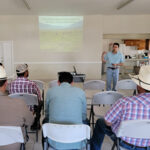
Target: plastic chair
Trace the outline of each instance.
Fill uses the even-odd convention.
[[[89,117],[90,123],[92,118],[92,127],[94,130],[94,116],[98,117],[102,117],[100,115],[96,114],[95,114],[94,110],[94,106],[98,106],[103,105],[103,106],[107,105],[111,106],[113,104],[119,99],[123,97],[123,95],[121,93],[113,91],[104,91],[106,92],[101,92],[97,93],[93,96],[91,108],[90,115],[90,119]]]
[[[84,81],[83,88],[84,90],[88,89],[89,90],[97,90],[104,91],[105,87],[105,83],[106,85],[105,81],[99,80],[90,80],[85,82]]]
[[[10,94],[9,97],[13,98],[22,99],[27,105],[28,106],[32,106],[36,105],[37,107],[38,103],[38,100],[37,95],[33,94],[21,93],[16,93],[14,94]],[[36,140],[38,143],[38,128],[35,132],[33,131],[28,131],[28,133],[36,133]]]
[[[137,86],[131,79],[127,79],[123,80],[119,80],[117,83],[116,87],[117,91],[120,90],[134,90],[133,95],[135,95],[136,94]]]
[[[117,137],[117,150],[121,150],[119,149],[124,150],[124,149],[126,150],[126,149],[120,146],[119,143],[119,138],[122,137],[138,138],[141,139],[150,139],[150,132],[149,134],[150,128],[150,120],[129,120],[125,121],[122,121],[116,135]]]
[[[38,80],[31,80],[36,83],[36,84],[42,92],[42,97],[44,103],[44,85],[45,83],[42,81]],[[43,103],[42,109],[43,107],[43,116],[44,114],[44,105]]]
[[[87,104],[89,106],[91,106],[91,103],[93,95],[98,92],[103,91],[104,91],[106,83],[104,82],[106,81],[98,80],[91,80],[84,82],[83,87],[83,88],[86,94]],[[88,107],[89,110],[91,107]]]
[[[29,106],[39,105],[38,104],[38,100],[37,95],[33,94],[21,93],[17,93],[13,94],[8,95],[12,98],[16,98],[24,100],[25,103]]]
[[[13,126],[0,126],[0,146],[5,146],[11,144],[17,143],[21,143],[20,150],[25,150],[25,147],[24,140],[22,132],[21,127]]]
[[[45,139],[44,142],[44,150],[48,150],[48,138],[54,141],[64,143],[72,143],[79,142],[85,140],[90,139],[90,127],[87,125],[82,124],[78,125],[67,125],[57,124],[47,123],[42,126],[43,130],[43,135]]]
[[[51,88],[57,86],[58,86],[58,81],[57,80],[53,80],[48,83],[48,87]]]

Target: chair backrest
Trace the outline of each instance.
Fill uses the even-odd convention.
[[[66,143],[70,143],[79,142],[86,139],[90,139],[90,127],[87,125],[82,124],[78,125],[67,125],[57,124],[47,123],[42,126],[43,130],[43,134],[45,138],[47,137],[57,142]]]
[[[3,146],[16,143],[24,143],[24,140],[22,132],[21,127],[13,126],[0,126],[0,146]]]
[[[120,80],[117,82],[116,89],[119,90],[119,89],[126,90],[132,90],[130,89],[135,90],[137,89],[137,85],[130,79],[126,79],[124,80]]]
[[[120,136],[124,137],[139,138],[146,139],[150,139],[150,120],[129,120],[125,121],[122,121],[116,135],[118,136],[116,137],[122,137]]]
[[[58,86],[58,81],[56,80],[52,80],[54,81],[50,81],[48,84],[49,89],[50,88],[53,87]]]
[[[10,94],[9,97],[14,98],[20,99],[24,100],[25,103],[30,106],[31,105],[38,105],[38,100],[37,95],[33,94],[21,93],[17,93],[13,94]]]
[[[88,89],[89,90],[100,90],[100,91],[105,89],[105,83],[106,85],[105,81],[99,80],[90,80],[85,82],[84,81],[83,88],[84,90]]]
[[[106,92],[101,92],[97,93],[93,96],[92,103],[94,105],[98,105],[103,104],[110,105],[114,104],[117,100],[123,97],[123,95],[121,93],[113,91],[104,91]]]
[[[36,83],[36,84],[39,88],[41,90],[45,89],[44,88],[44,82],[39,80],[31,80]]]

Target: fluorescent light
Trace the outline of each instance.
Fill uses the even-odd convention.
[[[118,10],[124,7],[133,1],[135,0],[128,0],[116,8],[118,9]]]

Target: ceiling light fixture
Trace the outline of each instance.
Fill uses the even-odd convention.
[[[31,8],[28,0],[23,0],[24,3],[27,9],[30,10]]]
[[[127,0],[127,1],[123,3],[119,6],[117,8],[118,10],[124,7],[134,1],[135,0]]]

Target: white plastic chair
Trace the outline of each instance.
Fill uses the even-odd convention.
[[[97,93],[93,96],[91,108],[90,115],[90,119],[89,117],[90,123],[92,118],[92,126],[94,130],[94,116],[99,117],[101,117],[101,115],[95,114],[94,110],[94,106],[98,106],[103,105],[103,106],[107,105],[111,106],[113,104],[119,99],[123,97],[123,95],[121,93],[113,91],[104,91],[106,92],[101,92]]]
[[[37,95],[33,94],[21,93],[16,93],[14,94],[10,94],[9,97],[13,98],[22,99],[27,105],[28,106],[32,106],[36,105],[37,107],[38,103],[38,100]],[[35,132],[33,131],[28,131],[28,133],[36,133],[36,140],[38,143],[38,128]]]
[[[72,143],[79,142],[85,140],[90,139],[90,127],[87,125],[82,124],[78,125],[65,125],[59,124],[47,123],[42,126],[43,131],[43,135],[45,139],[44,146],[44,150],[48,150],[48,138],[54,141],[62,143]]]
[[[25,147],[24,140],[22,132],[21,127],[13,126],[0,126],[0,146],[5,146],[11,144],[17,143],[21,143],[20,150],[25,150]]]
[[[116,135],[117,137],[117,150],[120,150],[121,147],[121,149],[122,150],[126,149],[125,150],[127,149],[123,148],[119,145],[119,138],[122,137],[138,138],[141,139],[150,139],[150,120],[128,120],[126,121],[122,121]]]
[[[91,104],[92,98],[95,93],[102,91],[104,91],[106,83],[104,82],[106,81],[98,80],[91,80],[84,82],[83,87],[83,88],[86,94],[87,103],[88,107],[89,110],[91,107],[90,108]]]
[[[48,83],[48,87],[51,88],[57,86],[58,86],[58,81],[57,80],[53,80]]]
[[[117,83],[116,87],[117,91],[120,90],[134,90],[133,95],[137,94],[136,93],[137,87],[136,83],[135,83],[130,79],[125,79],[123,80],[119,80]]]
[[[17,93],[13,94],[8,95],[12,98],[16,98],[24,100],[25,103],[29,106],[39,105],[38,104],[38,100],[37,95],[33,94],[21,93]]]

